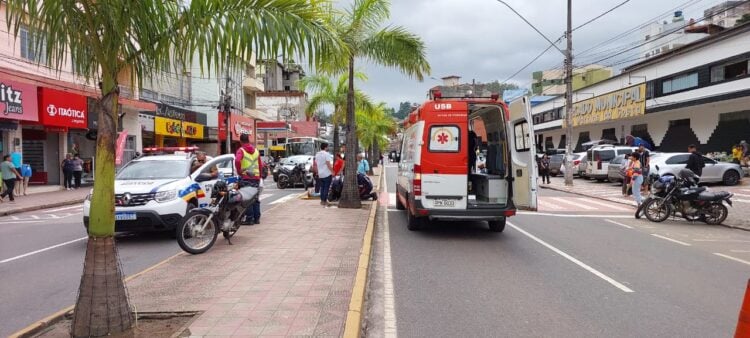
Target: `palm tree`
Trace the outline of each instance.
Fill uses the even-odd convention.
[[[310,117],[325,106],[333,106],[333,113],[331,119],[334,127],[333,132],[333,152],[338,151],[340,142],[339,137],[339,125],[345,122],[346,113],[345,109],[348,95],[348,79],[347,74],[340,75],[335,84],[328,76],[322,75],[316,75],[303,78],[299,81],[299,85],[302,91],[310,90],[316,93],[310,99],[306,108],[305,114]],[[369,97],[359,90],[355,90],[355,99],[357,107],[361,109],[373,109]],[[355,78],[362,81],[367,80],[366,74],[359,72],[355,72]]]
[[[119,86],[122,81],[134,87],[143,79],[166,72],[185,72],[184,65],[192,65],[193,55],[197,55],[201,65],[209,72],[218,72],[224,65],[225,60],[236,57],[247,59],[254,51],[260,58],[275,55],[305,55],[312,63],[318,63],[322,55],[333,53],[340,45],[336,36],[328,27],[329,6],[324,1],[286,0],[193,0],[189,1],[7,0],[8,30],[18,38],[21,24],[44,36],[35,47],[40,53],[45,53],[48,64],[57,69],[62,68],[69,52],[77,73],[84,78],[99,85],[101,94],[92,111],[97,114],[99,128],[97,143],[95,177],[86,254],[71,333],[75,337],[107,335],[124,331],[132,326],[130,307],[124,287],[114,240],[114,209],[115,141],[118,119]]]
[[[386,0],[354,0],[353,4],[341,15],[333,17],[332,26],[346,47],[342,52],[327,55],[323,67],[331,71],[349,71],[349,92],[346,109],[346,130],[347,146],[344,187],[338,207],[351,208],[361,208],[361,203],[358,193],[356,177],[356,154],[358,150],[357,133],[357,125],[355,121],[354,77],[355,59],[360,58],[377,64],[396,68],[406,75],[414,77],[421,81],[425,74],[429,74],[430,68],[425,55],[425,47],[420,38],[399,26],[380,27],[390,17],[390,2]]]
[[[385,140],[387,143],[387,136],[396,131],[396,123],[393,119],[386,111],[387,107],[386,103],[382,102],[370,109],[358,109],[356,113],[357,136],[361,144],[365,147],[371,162],[370,170],[378,164],[381,146]]]

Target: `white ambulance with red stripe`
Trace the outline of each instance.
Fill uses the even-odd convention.
[[[406,130],[403,134],[396,189],[397,209],[406,211],[409,230],[419,230],[432,220],[451,221],[487,221],[491,230],[497,232],[503,232],[507,218],[516,214],[517,208],[536,210],[537,169],[530,104],[527,97],[520,98],[507,105],[495,95],[489,98],[464,97],[458,98],[444,98],[439,91],[432,91],[431,99],[412,112],[405,123]]]

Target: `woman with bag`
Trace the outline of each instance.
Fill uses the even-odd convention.
[[[640,153],[635,152],[630,155],[630,164],[628,165],[627,174],[631,178],[632,184],[632,192],[636,203],[639,208],[642,202],[641,187],[643,183],[642,169],[640,159]]]

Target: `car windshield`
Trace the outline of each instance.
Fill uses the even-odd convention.
[[[148,160],[146,161],[133,161],[119,171],[116,177],[119,180],[133,180],[156,179],[176,179],[183,178],[188,176],[190,167],[188,161],[180,160]]]

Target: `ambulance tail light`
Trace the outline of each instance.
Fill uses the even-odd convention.
[[[421,175],[422,175],[421,166],[416,164],[414,166],[414,173],[412,185],[413,187],[413,192],[415,196],[421,196],[422,194],[422,185],[421,187],[422,182]]]

